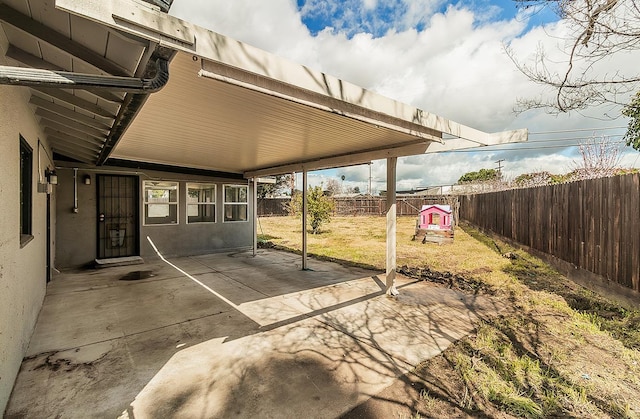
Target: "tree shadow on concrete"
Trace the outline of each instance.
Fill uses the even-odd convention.
[[[382,291],[344,302],[337,293],[332,305],[325,294],[319,301],[304,300],[305,304],[325,306],[303,315],[261,328],[257,331],[216,343],[205,342],[183,351],[172,358],[136,398],[132,405],[132,413],[141,412],[157,415],[187,415],[195,417],[338,417],[359,403],[377,394],[425,358],[437,354],[472,329],[471,322],[479,321],[479,315],[464,313],[467,307],[461,302],[454,317],[443,314],[443,304],[438,310],[418,302],[422,295],[418,293],[412,298],[412,287],[423,284],[409,284],[403,289],[404,301],[383,296]],[[466,325],[466,331],[455,331],[460,325]],[[404,406],[407,401],[400,401],[398,406]]]

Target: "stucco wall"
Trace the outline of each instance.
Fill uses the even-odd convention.
[[[40,164],[42,173],[47,165],[53,167],[45,151],[52,154],[45,143],[39,146],[38,139],[45,139],[27,102],[29,97],[27,89],[0,85],[0,412],[4,412],[19,368],[30,339],[44,297],[46,286],[46,193],[38,193],[38,156],[40,152]],[[32,229],[33,239],[22,248],[20,242],[20,184],[20,134],[27,141],[33,150],[32,195]],[[0,65],[6,65],[4,54],[6,43],[0,30]]]
[[[140,255],[145,259],[153,259],[158,257],[146,237],[149,237],[164,256],[184,256],[233,250],[251,247],[254,227],[251,221],[228,223],[223,223],[223,184],[246,184],[246,182],[231,181],[219,178],[154,171],[136,171],[111,167],[95,168],[67,163],[59,163],[67,167],[58,169],[59,183],[57,190],[57,240],[60,245],[57,249],[56,258],[56,268],[71,268],[92,264],[97,255],[97,187],[96,176],[100,174],[115,175],[119,174],[136,176],[138,180],[139,194]],[[179,217],[178,224],[144,226],[143,219],[142,186],[143,180],[179,181]],[[210,224],[189,224],[185,223],[186,205],[186,183],[198,181],[217,184],[216,210],[218,222]],[[73,168],[78,168],[78,213],[72,211],[74,205]],[[85,175],[91,176],[91,185],[85,185],[82,181]]]
[[[55,259],[55,265],[58,269],[81,266],[92,262],[96,257],[96,213],[97,215],[95,176],[92,176],[92,185],[85,185],[82,181],[84,176],[92,173],[85,170],[78,170],[77,174],[78,180],[78,213],[73,212],[74,204],[74,171],[69,168],[57,168],[58,178],[56,208],[57,220],[56,233],[57,249]]]

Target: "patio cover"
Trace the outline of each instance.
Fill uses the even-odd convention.
[[[107,158],[212,170],[243,175],[248,178],[259,176],[350,165],[381,159],[464,147],[489,145],[527,140],[527,130],[488,134],[387,98],[330,76],[280,58],[256,48],[181,20],[132,0],[96,1],[56,0],[56,8],[93,21],[121,33],[148,41],[157,47],[177,52],[170,64],[168,84],[158,93],[151,94],[124,133],[112,144],[105,144],[111,149]]]

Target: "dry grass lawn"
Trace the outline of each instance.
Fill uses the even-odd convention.
[[[496,318],[477,325],[475,334],[459,341],[438,357],[425,361],[412,372],[350,413],[345,417],[411,418],[434,417],[549,417],[640,418],[640,315],[579,287],[536,258],[485,236],[468,226],[456,229],[454,243],[441,245],[411,241],[415,223],[414,217],[400,217],[398,221],[397,247],[398,265],[412,268],[404,271],[420,274],[424,268],[440,272],[447,272],[483,284],[479,292],[486,292],[508,303],[510,308]],[[309,235],[308,250],[310,254],[382,270],[385,262],[385,219],[381,217],[334,217],[319,235]],[[297,252],[301,247],[301,228],[299,219],[292,217],[260,218],[258,238]],[[516,259],[507,259],[501,255],[507,252],[514,254]]]

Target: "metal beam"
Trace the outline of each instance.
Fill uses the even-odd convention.
[[[104,123],[105,119],[96,119],[50,101],[38,96],[32,95],[29,101],[29,103],[39,108],[45,109],[62,116],[71,119],[88,126],[98,129],[107,131],[111,128],[111,123]]]
[[[131,74],[128,70],[88,48],[76,42],[48,27],[15,10],[3,3],[0,3],[0,20],[9,25],[37,38],[41,41],[46,43],[68,54],[72,57],[80,60],[94,67],[99,70],[115,76],[130,76]]]
[[[258,178],[252,178],[252,190],[253,224],[253,256],[257,256],[257,231],[258,217],[257,198],[257,194]]]
[[[308,204],[307,193],[308,189],[307,182],[307,171],[303,169],[302,174],[302,181],[303,185],[302,190],[302,270],[308,270],[307,261],[307,220]]]
[[[412,142],[398,145],[398,146],[346,154],[306,161],[298,163],[284,165],[250,171],[244,174],[245,178],[258,177],[276,175],[287,173],[326,169],[330,168],[350,166],[354,165],[367,163],[371,161],[393,157],[410,156],[424,153],[428,146],[428,141],[422,139]]]
[[[386,223],[386,294],[392,296],[399,295],[395,285],[396,269],[396,244],[397,221],[396,216],[397,212],[396,207],[396,179],[397,157],[392,157],[387,159],[387,183],[386,202],[387,206]]]
[[[80,108],[97,116],[105,118],[114,119],[116,115],[113,113],[96,104],[81,98],[57,88],[31,87],[32,89],[76,107]]]

